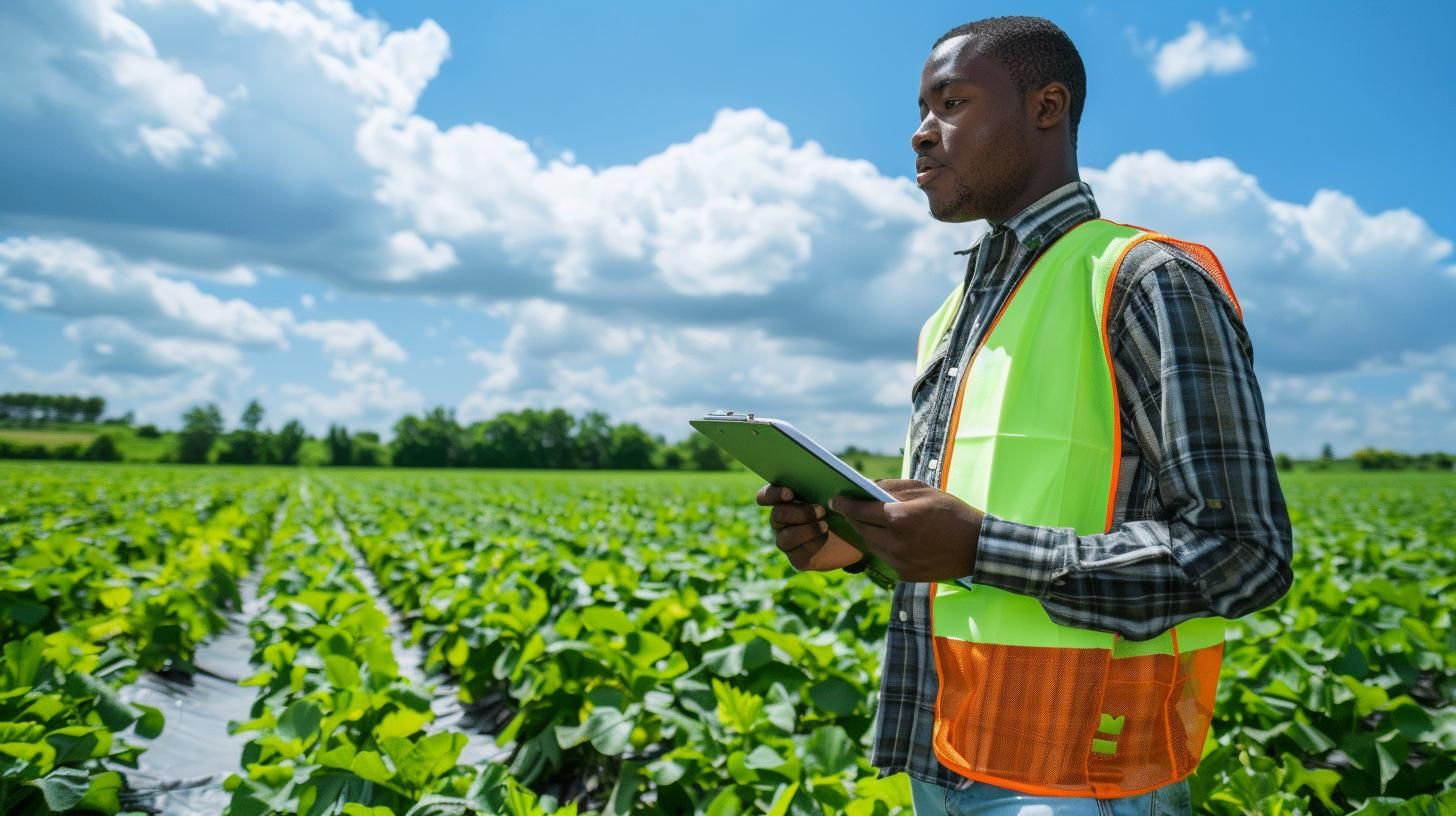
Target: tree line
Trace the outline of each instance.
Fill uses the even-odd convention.
[[[421,416],[405,415],[393,425],[393,439],[387,444],[373,431],[350,432],[344,425],[331,425],[323,439],[329,466],[370,466],[583,469],[677,469],[722,470],[730,466],[727,457],[706,438],[694,433],[681,443],[669,444],[634,423],[613,424],[603,412],[589,412],[579,418],[562,409],[528,409],[505,413],[463,426],[451,410],[439,406]],[[177,461],[186,463],[259,464],[295,465],[308,437],[302,425],[292,419],[275,433],[263,428],[264,408],[255,400],[246,407],[235,430],[227,431],[217,405],[198,405],[185,412],[177,443]]]
[[[97,423],[104,413],[106,404],[104,398],[73,395],[57,395],[19,392],[0,394],[0,425],[32,427],[69,423]]]

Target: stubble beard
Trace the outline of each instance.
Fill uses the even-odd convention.
[[[953,197],[944,205],[937,207],[931,202],[930,214],[937,220],[950,223],[959,223],[973,220],[982,216],[975,215],[976,207],[975,194],[971,188],[962,182],[958,174],[954,174],[955,190]]]

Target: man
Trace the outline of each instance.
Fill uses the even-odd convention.
[[[1101,219],[1090,189],[1079,181],[1075,148],[1086,83],[1081,57],[1062,30],[1039,18],[1003,17],[958,26],[937,41],[921,73],[918,128],[912,137],[918,180],[934,217],[950,223],[986,219],[990,229],[969,252],[966,277],[921,331],[903,478],[880,482],[898,503],[834,499],[873,552],[899,572],[887,639],[872,761],[884,773],[909,772],[917,813],[1187,813],[1187,779],[1202,752],[1221,655],[1223,618],[1237,618],[1278,600],[1290,585],[1291,532],[1265,430],[1263,409],[1239,307],[1214,256],[1203,247]],[[862,569],[861,553],[827,530],[824,507],[797,502],[787,488],[766,484],[757,500],[768,507],[778,546],[798,570]]]

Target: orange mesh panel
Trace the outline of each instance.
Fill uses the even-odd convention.
[[[1210,718],[1222,651],[1222,645],[1180,655],[1151,655],[1114,659],[1104,650],[1043,648],[967,642],[937,637],[934,644],[940,679],[934,745],[941,762],[968,777],[1039,795],[1119,797],[1142,793],[1186,777],[1196,766]],[[1121,719],[1114,734],[1103,733],[1104,715]],[[1113,754],[1094,752],[1094,740],[1107,740],[1099,746],[1115,745]]]
[[[1241,307],[1234,293],[1223,268],[1214,253],[1205,246],[1172,238],[1165,235],[1156,235],[1155,239],[1175,245],[1212,274],[1215,280],[1228,297],[1241,317],[1243,315]]]

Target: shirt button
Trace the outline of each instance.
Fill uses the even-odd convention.
[[[940,464],[938,458],[932,458],[927,464],[928,469],[932,471],[937,470]]]
[[[908,619],[908,614],[906,610],[902,609],[898,613],[898,617],[901,622],[906,622]]]

